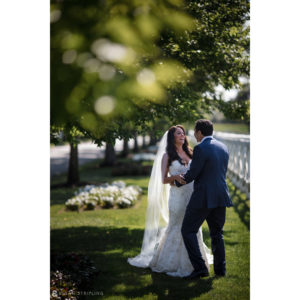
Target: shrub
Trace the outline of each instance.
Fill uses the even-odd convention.
[[[244,218],[246,223],[250,223],[250,211],[246,211],[245,214]]]
[[[101,196],[100,205],[101,207],[106,208],[112,208],[114,205],[114,197],[107,196],[103,196],[102,198]]]
[[[78,211],[79,209],[82,205],[83,204],[81,199],[77,197],[76,197],[69,199],[65,204],[67,208],[68,209],[72,211]]]
[[[118,207],[121,208],[126,208],[132,206],[132,202],[129,200],[125,198],[119,197],[121,198],[117,199],[117,203],[116,201]]]
[[[95,208],[97,205],[97,200],[91,199],[87,199],[89,200],[85,201],[85,209],[87,210],[91,210],[95,209]]]

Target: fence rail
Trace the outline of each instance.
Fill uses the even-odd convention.
[[[229,154],[230,154],[228,168],[228,176],[232,183],[244,193],[245,193],[248,199],[250,199],[250,136],[248,135],[236,134],[219,132],[215,132],[214,137],[228,146]]]
[[[230,156],[229,155],[229,160],[227,176],[236,187],[246,194],[247,198],[250,199],[250,137],[249,135],[229,133],[223,132],[214,132],[214,137],[218,140],[224,143],[228,148]],[[197,143],[192,130],[188,132],[190,142],[193,144]]]

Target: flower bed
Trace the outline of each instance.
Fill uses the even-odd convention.
[[[77,211],[82,208],[85,210],[93,210],[96,208],[111,208],[116,207],[121,208],[125,208],[133,206],[140,197],[142,193],[142,189],[140,187],[131,185],[126,187],[125,182],[121,181],[115,181],[110,184],[106,183],[99,186],[92,185],[88,185],[83,188],[80,188],[78,192],[75,193],[75,196],[67,200],[65,204],[68,210]]]

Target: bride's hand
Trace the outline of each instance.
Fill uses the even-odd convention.
[[[176,179],[179,183],[185,185],[183,184],[187,184],[186,183],[183,178],[182,175],[175,175],[174,178],[175,181]]]

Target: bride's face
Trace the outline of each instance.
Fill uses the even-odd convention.
[[[182,145],[184,144],[185,140],[185,136],[184,132],[181,128],[177,128],[175,132],[174,133],[175,144]]]

